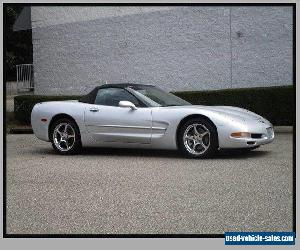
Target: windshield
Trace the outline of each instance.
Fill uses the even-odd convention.
[[[129,88],[129,90],[132,90],[136,96],[145,102],[148,106],[152,107],[156,107],[163,106],[163,107],[170,106],[176,106],[191,105],[190,103],[170,93],[168,93],[156,87],[152,86],[134,86]]]

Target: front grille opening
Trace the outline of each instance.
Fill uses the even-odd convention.
[[[262,134],[254,133],[252,133],[251,136],[251,138],[255,139],[259,139],[262,138]]]
[[[250,145],[254,145],[256,143],[253,141],[248,141],[247,144]]]

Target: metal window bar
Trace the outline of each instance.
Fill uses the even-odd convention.
[[[17,86],[18,92],[25,92],[32,91],[34,90],[33,71],[33,65],[31,64],[19,64],[21,65],[16,65],[17,77]]]

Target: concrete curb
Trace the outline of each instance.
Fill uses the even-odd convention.
[[[293,131],[293,126],[274,126],[274,129],[275,133],[292,133]]]

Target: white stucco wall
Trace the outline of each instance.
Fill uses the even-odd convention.
[[[196,90],[244,87],[292,85],[292,7],[205,7],[201,6],[189,7],[100,7],[32,7],[33,45],[33,55],[35,75],[35,94],[81,94],[106,81],[110,83],[127,82],[146,84],[156,84],[168,90]]]

